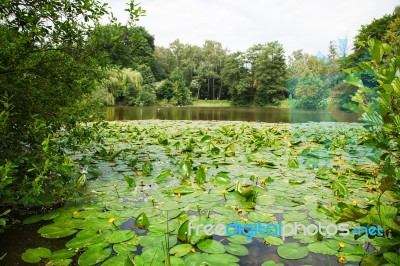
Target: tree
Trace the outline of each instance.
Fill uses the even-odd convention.
[[[270,42],[264,47],[255,59],[254,72],[255,81],[254,82],[254,86],[256,89],[254,101],[257,105],[264,105],[270,103],[275,103],[286,97],[285,81],[286,79],[286,66],[283,47],[279,42]]]
[[[91,25],[98,25],[100,17],[107,13],[106,5],[94,0],[50,1],[4,0],[0,2],[0,90],[1,94],[0,119],[0,185],[2,192],[0,198],[0,205],[23,204],[28,206],[53,203],[65,199],[65,196],[76,191],[78,185],[77,180],[79,176],[68,158],[64,153],[64,149],[57,139],[60,128],[66,136],[79,132],[78,121],[82,121],[82,114],[85,109],[84,105],[96,86],[97,82],[102,76],[92,44],[88,40],[92,29]]]
[[[170,84],[172,84],[173,92],[173,102],[174,100],[177,105],[187,105],[191,103],[191,100],[190,91],[186,85],[183,75],[182,71],[178,68],[175,68],[169,77]]]
[[[154,52],[155,48],[154,41],[154,37],[148,33],[146,29],[142,27],[134,26],[131,27],[118,24],[108,24],[106,25],[97,25],[90,34],[90,41],[94,51],[102,65],[107,65],[109,64],[121,66],[125,68],[136,68],[140,65],[154,66]]]

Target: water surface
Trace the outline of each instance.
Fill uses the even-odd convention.
[[[289,123],[318,122],[356,122],[358,118],[357,114],[338,111],[318,110],[300,110],[287,108],[265,107],[199,107],[195,106],[177,107],[155,107],[157,106],[146,107],[118,106],[116,107],[108,107],[106,110],[106,119],[110,121],[119,120],[145,120],[149,119],[170,120],[202,120],[235,121],[268,122],[266,123]]]

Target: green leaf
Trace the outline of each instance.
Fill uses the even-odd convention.
[[[219,242],[215,240],[209,239],[205,239],[207,240],[203,240],[197,244],[197,247],[203,251],[209,253],[224,253],[225,251],[224,245]]]
[[[230,244],[224,246],[226,251],[234,255],[241,256],[245,256],[249,254],[249,253],[248,249],[244,246],[239,244],[232,243],[228,243]]]
[[[109,248],[105,248],[107,249],[99,250],[90,250],[90,249],[81,254],[81,255],[78,260],[78,264],[82,266],[86,266],[93,265],[97,264],[103,261],[108,258],[111,254],[112,250]]]
[[[147,229],[149,227],[150,223],[145,213],[141,213],[136,219],[134,225],[138,227],[139,228],[143,229]]]
[[[156,178],[157,185],[158,184],[159,184],[164,181],[165,181],[165,179],[169,177],[170,175],[171,177],[171,170],[165,170],[161,172]]]
[[[275,263],[275,261],[271,260],[267,260],[269,261],[265,261],[261,266],[284,266],[284,264],[282,263]]]
[[[231,183],[231,179],[227,174],[223,172],[219,172],[214,178],[214,182],[219,185],[224,185],[229,184]]]
[[[188,226],[190,222],[191,221],[187,220],[179,227],[177,236],[179,240],[185,243],[189,241],[190,239],[191,234],[187,233],[189,232],[189,228]]]
[[[211,142],[211,138],[212,140],[211,136],[207,135],[206,135],[202,137],[201,142],[203,143],[207,143]]]
[[[200,166],[196,172],[195,178],[196,182],[200,185],[204,184],[206,180],[206,168],[207,170],[206,166],[201,166],[201,168]]]
[[[225,254],[209,254],[204,257],[204,262],[208,263],[209,265],[222,266],[229,266],[236,265],[238,264],[234,264],[239,261],[239,258],[230,254],[229,254],[223,253]]]
[[[62,250],[58,250],[52,253],[50,257],[51,260],[59,260],[68,259],[74,257],[76,254],[73,249],[60,249]]]
[[[377,40],[371,40],[370,43],[370,49],[372,60],[373,60],[377,63],[380,63],[382,59],[384,52],[381,42],[380,42]]]
[[[288,167],[291,168],[299,168],[299,164],[297,160],[293,159],[291,159],[288,164]]]
[[[283,243],[285,244],[279,246],[277,250],[278,255],[282,258],[287,259],[293,260],[297,259],[301,259],[307,256],[309,252],[307,248],[308,247],[301,246],[297,243]]]
[[[356,209],[353,207],[348,207],[350,208],[345,208],[342,212],[342,214],[337,223],[341,223],[349,221],[355,221],[361,218],[366,216],[367,214],[368,213],[361,209]]]
[[[42,220],[51,220],[59,216],[60,214],[60,212],[59,211],[55,211],[55,212],[48,213],[42,216]]]
[[[151,175],[151,174],[153,170],[153,166],[151,162],[149,161],[145,161],[142,165],[142,171],[144,176],[148,176]]]
[[[183,160],[179,165],[178,171],[180,175],[184,178],[189,178],[191,174],[192,170],[192,165],[190,161],[188,160]]]
[[[193,193],[195,191],[194,188],[187,186],[181,186],[176,188],[172,191],[176,194],[178,194],[178,193],[183,195],[186,194]]]
[[[283,244],[284,243],[282,239],[278,237],[272,236],[266,236],[264,239],[264,243],[268,245],[273,245],[278,246]]]
[[[326,255],[334,255],[337,253],[337,249],[336,250],[329,247],[326,242],[324,242],[316,241],[318,242],[314,242],[307,245],[309,246],[307,247],[310,252]],[[337,245],[335,246],[337,247]]]
[[[42,237],[47,238],[53,239],[56,238],[61,238],[69,236],[74,234],[79,230],[69,228],[61,227],[57,225],[51,224],[43,227],[38,230],[38,233],[40,233]]]
[[[29,217],[24,220],[23,223],[24,224],[31,224],[41,221],[43,216],[41,215],[35,215],[30,217]]]
[[[122,255],[126,255],[131,254],[131,253],[136,251],[137,250],[137,246],[133,243],[131,242],[132,240],[131,241],[119,243],[113,245],[113,250],[117,253]]]
[[[302,221],[306,219],[307,219],[307,214],[303,212],[293,211],[285,213],[282,215],[285,221],[293,222],[297,222]]]
[[[102,239],[100,235],[101,234],[96,234],[86,237],[76,237],[72,239],[66,243],[66,247],[75,249],[78,248],[83,248],[97,243],[101,241]]]
[[[128,176],[124,176],[124,180],[127,182],[128,186],[134,188],[136,187],[136,183],[135,179]]]
[[[170,249],[170,254],[175,254],[175,256],[180,257],[184,256],[190,253],[191,249],[192,249],[192,245],[188,244],[179,244],[181,245],[174,246],[174,247]]]
[[[346,186],[340,182],[336,181],[333,181],[331,185],[332,190],[333,189],[336,196],[340,196],[342,197],[347,195],[348,194],[348,190]]]
[[[36,263],[40,262],[42,258],[48,258],[51,256],[51,252],[49,249],[41,247],[38,248],[26,250],[21,256],[22,260],[29,263]]]
[[[126,230],[120,230],[118,231],[114,231],[108,238],[108,242],[111,244],[119,243],[130,240],[131,239],[136,235],[134,231]]]
[[[128,254],[119,254],[115,256],[113,256],[105,261],[100,265],[104,266],[125,266],[129,266],[134,265],[129,259],[127,255]]]
[[[297,185],[305,183],[305,180],[299,180],[293,179],[289,179],[289,184],[293,185]]]
[[[392,188],[395,185],[397,180],[392,176],[386,176],[382,179],[381,184],[379,187],[379,191],[380,189],[381,193],[383,193],[388,190]]]
[[[400,265],[400,256],[397,254],[393,252],[385,252],[383,255],[386,260],[391,263],[395,265]]]

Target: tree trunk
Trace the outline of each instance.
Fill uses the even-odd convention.
[[[214,101],[215,97],[215,80],[213,76],[212,81],[212,87],[213,93],[212,98]]]

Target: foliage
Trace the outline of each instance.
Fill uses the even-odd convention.
[[[327,97],[323,82],[319,77],[312,76],[308,76],[301,79],[298,83],[296,87],[295,95],[298,100],[296,107],[300,108],[309,109],[325,109],[326,105],[326,101]]]
[[[0,2],[0,53],[2,57],[0,64],[0,92],[1,96],[0,113],[0,171],[2,192],[0,198],[0,208],[2,209],[9,205],[24,205],[29,207],[63,202],[69,196],[81,191],[86,181],[85,175],[79,173],[79,166],[72,163],[66,153],[75,148],[77,143],[82,143],[98,136],[99,131],[96,124],[91,127],[83,127],[81,123],[96,118],[86,110],[96,111],[94,104],[98,102],[92,96],[97,94],[97,99],[103,98],[108,102],[112,102],[107,91],[94,91],[103,74],[98,66],[101,62],[93,42],[89,41],[94,25],[98,25],[99,19],[107,13],[106,5],[95,0],[79,0],[59,2],[51,1],[7,1]]]
[[[151,66],[154,60],[153,55],[155,47],[154,44],[154,37],[147,32],[145,28],[137,26],[121,25],[122,24],[111,23],[113,24],[101,25],[97,25],[90,33],[89,42],[91,45],[96,57],[103,66],[112,65],[135,69],[139,67],[139,65],[144,65]]]
[[[363,142],[381,152],[378,156],[371,158],[378,165],[366,182],[371,182],[378,195],[369,208],[341,206],[340,212],[351,213],[346,217],[342,216],[341,220],[357,221],[368,226],[379,224],[385,229],[383,242],[387,243],[378,251],[363,258],[363,262],[371,264],[394,263],[390,252],[397,252],[399,248],[398,242],[392,243],[400,234],[400,226],[392,221],[400,209],[398,205],[391,206],[391,204],[382,200],[382,195],[392,192],[398,201],[400,193],[400,140],[399,136],[400,128],[400,111],[399,107],[400,97],[400,62],[398,42],[393,42],[394,46],[383,43],[378,40],[370,39],[368,45],[371,59],[359,64],[358,69],[354,67],[346,82],[359,88],[353,99],[357,104],[346,106],[362,114],[361,120],[367,132]],[[378,89],[365,87],[360,74],[361,70],[376,78]]]
[[[249,240],[243,235],[228,236],[222,233],[214,233],[209,237],[200,231],[199,237],[194,234],[197,223],[210,224],[248,223],[254,226],[257,222],[277,224],[282,218],[289,222],[332,223],[330,216],[332,212],[341,215],[334,205],[355,207],[352,202],[354,197],[358,197],[360,207],[366,208],[377,192],[359,185],[367,172],[361,169],[370,167],[370,161],[361,159],[372,154],[371,150],[357,143],[358,137],[365,133],[359,124],[303,124],[296,129],[283,124],[242,123],[199,121],[195,122],[147,120],[109,123],[103,125],[103,142],[82,144],[80,149],[74,152],[74,158],[86,164],[91,191],[90,195],[79,196],[64,206],[44,215],[35,215],[24,220],[24,224],[46,221],[37,232],[50,241],[69,237],[61,250],[54,248],[43,256],[38,246],[28,246],[24,258],[40,259],[42,263],[56,264],[61,259],[77,261],[81,264],[91,264],[102,263],[106,265],[121,264],[114,261],[136,260],[139,265],[163,264],[169,255],[172,266],[177,259],[181,265],[208,263],[214,265],[229,265],[246,261],[252,240],[259,242],[260,238]],[[281,238],[274,236],[263,237],[265,244],[277,246],[272,252],[276,255],[275,261],[286,259],[298,260],[310,254],[325,254],[317,259],[328,262],[333,258],[324,256],[345,256],[347,260],[358,261],[369,251],[363,248],[368,240],[364,237],[356,240],[350,236],[318,237],[304,234],[300,230],[288,246]],[[394,202],[391,194],[384,194],[382,200]],[[96,169],[102,177],[94,179],[91,174]],[[265,258],[256,256],[255,264],[260,265]],[[271,247],[260,245],[259,252],[268,251]],[[339,251],[339,241],[346,242],[346,247]],[[381,250],[381,244],[377,240],[373,245]],[[275,210],[282,210],[284,214],[277,214]],[[393,218],[393,207],[388,211]],[[325,206],[334,210],[324,211]],[[345,156],[348,160],[340,162]],[[134,259],[130,254],[135,251]]]
[[[168,78],[168,80],[162,84],[158,91],[158,95],[170,100],[177,105],[186,105],[191,104],[191,96],[190,91],[185,82],[182,71],[178,68],[175,68]]]
[[[271,42],[261,49],[260,53],[258,54],[254,63],[252,71],[254,75],[255,90],[254,101],[257,105],[264,105],[270,103],[276,103],[280,100],[286,98],[285,79],[286,81],[286,66],[283,46],[279,42],[275,41],[276,42]]]

